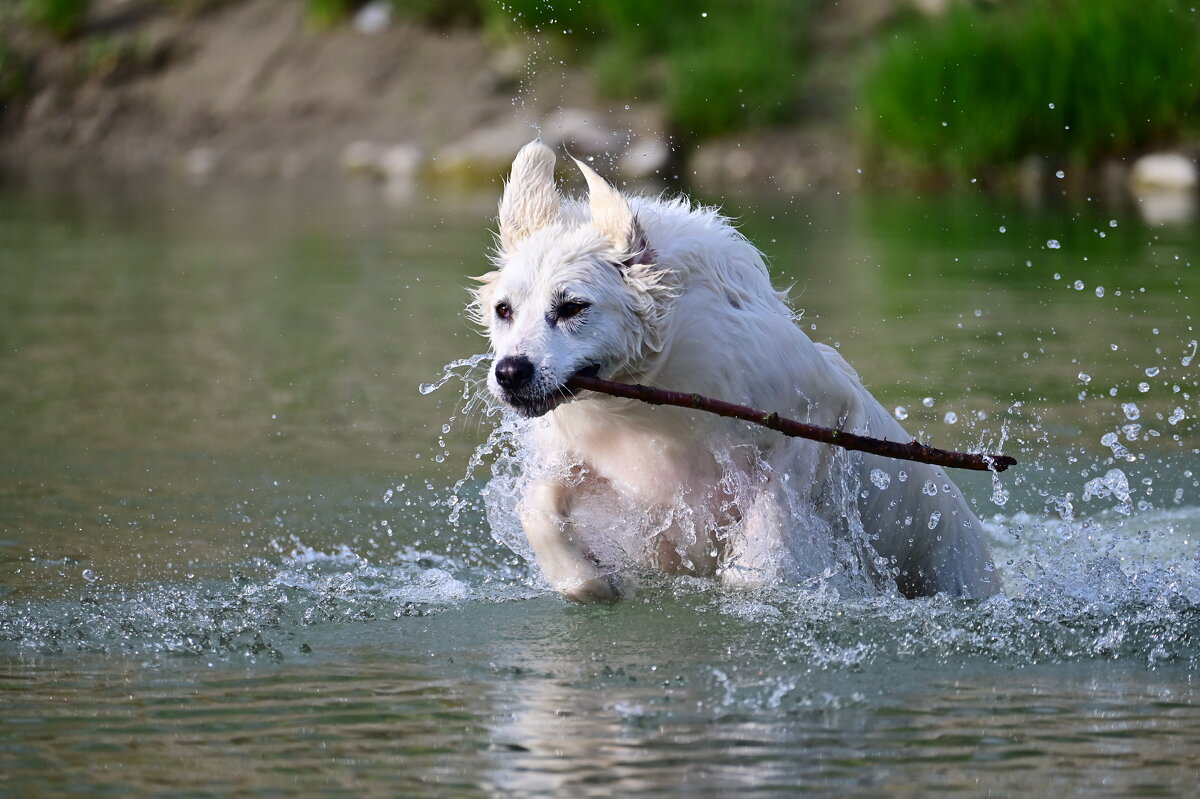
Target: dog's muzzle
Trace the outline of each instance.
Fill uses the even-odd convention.
[[[496,381],[506,395],[515,394],[520,394],[526,391],[536,372],[534,365],[526,356],[509,356],[499,360],[494,367]]]
[[[528,357],[521,355],[505,357],[497,361],[493,369],[496,384],[499,388],[500,398],[524,417],[538,417],[552,410],[562,403],[575,397],[573,392],[564,385],[554,386],[548,389],[543,381],[539,381],[536,367]],[[597,363],[579,370],[573,374],[596,376],[601,368]]]

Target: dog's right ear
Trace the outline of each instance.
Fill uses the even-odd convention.
[[[502,251],[509,251],[532,233],[552,223],[557,219],[561,203],[561,197],[554,182],[555,154],[538,138],[523,147],[516,156],[499,207],[499,238]]]

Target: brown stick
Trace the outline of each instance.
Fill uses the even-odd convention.
[[[567,381],[567,387],[573,391],[588,390],[659,405],[667,405],[700,410],[761,425],[789,436],[809,439],[823,443],[891,458],[914,461],[952,468],[1000,472],[1017,463],[1015,458],[1005,455],[974,454],[948,451],[924,445],[915,440],[906,444],[878,439],[783,418],[776,413],[768,413],[745,406],[713,399],[699,395],[660,389],[638,384],[621,384],[593,377],[578,375]]]

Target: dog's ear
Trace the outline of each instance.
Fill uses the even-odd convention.
[[[644,238],[631,207],[625,197],[586,164],[578,159],[573,159],[582,173],[587,183],[589,192],[589,205],[593,224],[611,241],[616,250],[636,256],[647,250]]]
[[[502,250],[509,250],[532,233],[554,222],[557,218],[561,203],[561,197],[554,182],[555,153],[538,138],[523,147],[516,156],[499,207],[499,237]]]

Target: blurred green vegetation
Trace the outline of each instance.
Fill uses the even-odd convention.
[[[988,175],[1034,154],[1084,167],[1155,146],[1174,145],[1200,133],[1200,13],[1186,0],[955,0],[943,15],[923,16],[908,8],[882,27],[864,27],[860,34],[882,40],[880,55],[848,100],[861,110],[859,134],[887,161],[919,171]],[[831,0],[728,0],[708,5],[676,0],[392,0],[393,17],[437,28],[471,26],[495,45],[527,46],[531,35],[549,43],[542,50],[567,65],[587,67],[601,93],[619,101],[661,102],[676,137],[695,139],[798,119],[803,112],[799,96],[810,47],[807,31],[818,14],[834,13]],[[84,35],[91,0],[0,0],[0,24],[18,20],[62,38]],[[155,56],[140,45],[106,40],[99,31],[83,48],[88,75],[116,74]],[[0,103],[18,96],[29,87],[33,50],[16,51],[17,38],[0,36]],[[345,23],[367,0],[294,0],[303,4],[309,23],[318,30]],[[184,14],[247,0],[147,0]],[[852,68],[850,48],[833,54]]]
[[[308,20],[314,27],[321,28],[331,27],[346,18],[354,11],[356,7],[363,4],[357,0],[305,0],[305,9]]]
[[[1062,158],[1085,167],[1108,155],[1124,154],[1157,143],[1171,143],[1195,128],[1200,92],[1200,17],[1191,3],[1178,0],[1019,0],[1002,4],[957,3],[942,18],[914,20],[886,45],[876,66],[863,85],[864,133],[891,157],[910,166],[962,173],[1013,163],[1030,154]]]
[[[87,16],[90,0],[24,0],[22,7],[23,14],[28,21],[61,38],[68,38],[77,34],[82,28]]]
[[[436,27],[482,24],[494,40],[523,39],[531,32],[545,35],[560,44],[566,60],[588,65],[602,94],[619,99],[661,100],[680,135],[701,137],[793,118],[797,114],[796,91],[804,65],[806,24],[820,0],[732,0],[702,8],[687,0],[661,0],[655,3],[632,0],[551,3],[536,0],[393,0],[395,15]],[[320,28],[338,23],[364,4],[364,0],[306,0],[309,19]]]
[[[590,65],[600,90],[614,98],[662,100],[680,135],[700,137],[793,118],[798,112],[796,94],[806,55],[805,32],[818,0],[736,0],[701,6],[687,0],[661,0],[652,4],[637,0],[598,0],[594,2],[552,5],[540,0],[509,0],[499,5],[483,0],[493,24],[537,31],[564,41],[581,61]]]
[[[27,67],[19,58],[4,42],[0,39],[0,115],[3,115],[4,106],[7,102],[16,98],[23,94],[27,81]]]

